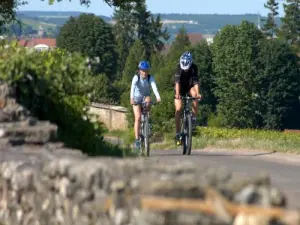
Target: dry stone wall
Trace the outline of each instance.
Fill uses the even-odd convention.
[[[56,126],[46,121],[39,121],[29,116],[28,112],[11,99],[9,105],[7,99],[2,97],[2,106],[0,123],[0,223],[7,225],[119,225],[175,225],[210,224],[237,224],[236,218],[229,215],[210,215],[199,212],[176,210],[160,211],[143,208],[141,204],[141,197],[145,195],[183,198],[204,199],[204,191],[207,186],[213,187],[229,201],[238,203],[285,207],[286,199],[279,190],[272,186],[268,177],[256,177],[246,180],[240,180],[236,178],[228,171],[216,168],[205,168],[198,164],[171,160],[164,161],[152,158],[126,159],[119,159],[107,157],[90,158],[78,150],[65,148],[62,143],[56,142]],[[280,224],[274,220],[264,220],[261,224]],[[129,194],[133,195],[131,199],[125,198]]]

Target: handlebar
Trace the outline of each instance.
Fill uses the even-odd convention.
[[[155,101],[146,102],[144,101],[140,103],[136,103],[136,102],[132,105],[136,105],[134,106],[138,105],[142,106],[146,104],[155,105],[159,103]]]
[[[203,99],[194,97],[186,96],[180,96],[179,99],[184,100],[184,99],[196,101],[200,102],[200,101]]]

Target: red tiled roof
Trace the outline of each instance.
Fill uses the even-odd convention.
[[[193,45],[203,40],[203,35],[200,33],[189,33],[187,34],[192,45]]]
[[[39,44],[44,44],[50,47],[56,47],[56,39],[52,38],[34,38],[30,40],[23,40],[25,39],[18,41],[18,43],[19,45],[25,47],[33,47]]]

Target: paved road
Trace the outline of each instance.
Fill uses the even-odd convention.
[[[289,156],[282,154],[271,152],[245,152],[247,151],[239,152],[235,151],[235,152],[200,150],[193,150],[191,156],[183,156],[181,150],[153,150],[151,153],[151,157],[158,157],[162,160],[167,160],[171,158],[178,159],[179,156],[183,160],[192,160],[206,166],[217,167],[226,167],[236,175],[247,176],[253,176],[263,171],[268,173],[271,177],[272,184],[278,187],[287,197],[289,207],[300,207],[300,156]]]

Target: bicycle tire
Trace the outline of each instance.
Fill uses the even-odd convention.
[[[186,153],[187,148],[186,141],[186,117],[185,115],[182,119],[182,141],[181,139],[183,150],[183,155],[187,154]]]
[[[149,136],[149,120],[148,116],[145,116],[144,121],[144,134],[145,148],[147,157],[149,157],[150,153],[150,149]]]
[[[139,150],[143,152],[144,150],[144,132],[143,134],[144,128],[144,122],[141,122],[140,125],[140,147],[142,148]]]
[[[187,134],[188,132],[187,138],[188,136],[187,141],[187,154],[189,155],[191,154],[192,142],[192,117],[190,113],[187,117]]]

